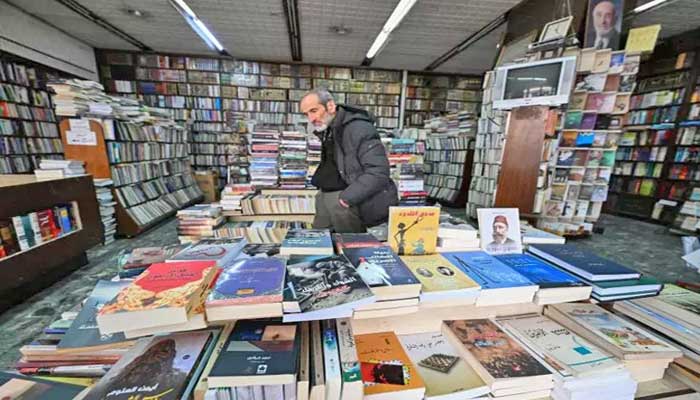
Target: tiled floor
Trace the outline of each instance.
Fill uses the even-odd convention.
[[[0,365],[2,369],[10,368],[19,357],[18,348],[39,335],[44,327],[60,317],[61,313],[72,308],[88,295],[98,279],[109,279],[117,274],[116,260],[121,251],[128,248],[154,246],[177,243],[174,218],[136,239],[122,239],[106,247],[98,246],[88,252],[89,264],[62,280],[0,316]],[[660,226],[619,217],[605,215],[600,224],[606,228],[603,234],[597,234],[590,238],[573,241],[600,254],[654,276],[667,282],[673,282],[679,279],[689,281],[700,282],[700,274],[686,267],[680,258],[682,251],[681,242],[678,236],[668,234],[664,228]],[[454,214],[463,214],[463,210],[449,210]]]

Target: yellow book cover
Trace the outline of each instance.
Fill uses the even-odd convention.
[[[379,333],[355,335],[355,341],[364,389],[364,393],[366,397],[383,393],[396,392],[417,391],[423,393],[425,389],[424,382],[406,353],[396,335],[392,332],[381,332]]]
[[[465,274],[459,270],[445,258],[439,254],[419,256],[400,256],[401,259],[407,266],[422,285],[422,291],[427,293],[477,288],[478,289],[479,285]]]
[[[388,235],[388,241],[392,249],[399,255],[422,255],[435,253],[436,250],[440,211],[440,207],[390,207]]]

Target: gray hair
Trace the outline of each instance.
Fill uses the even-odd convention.
[[[313,89],[306,92],[299,101],[303,101],[307,96],[314,95],[318,97],[320,103],[325,106],[331,101],[335,101],[332,95],[328,90],[328,89],[324,87],[318,87]]]

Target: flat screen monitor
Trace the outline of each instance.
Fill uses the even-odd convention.
[[[557,106],[568,103],[570,94],[575,79],[576,57],[564,57],[562,58],[552,59],[523,64],[518,64],[500,67],[496,71],[496,82],[494,88],[493,109],[510,109],[515,107],[531,105],[542,105]]]

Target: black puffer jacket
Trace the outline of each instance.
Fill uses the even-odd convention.
[[[345,105],[338,105],[337,113],[332,125],[334,136],[336,161],[340,175],[349,186],[340,194],[340,198],[350,204],[358,207],[363,221],[368,227],[384,223],[388,218],[388,208],[398,204],[398,195],[396,186],[390,178],[389,163],[384,147],[374,126],[374,119],[367,111]]]

